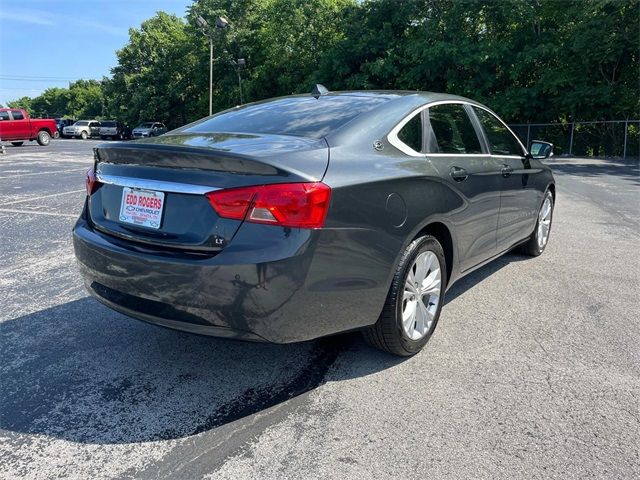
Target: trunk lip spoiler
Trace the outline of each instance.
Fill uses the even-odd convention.
[[[203,195],[209,192],[219,190],[221,188],[204,185],[200,185],[167,181],[146,179],[104,174],[98,171],[96,174],[96,180],[100,183],[147,190],[160,191],[171,193],[180,193],[198,195]]]

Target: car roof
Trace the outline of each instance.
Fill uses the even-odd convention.
[[[373,97],[384,98],[390,100],[398,99],[411,96],[419,98],[425,102],[446,101],[460,101],[472,103],[479,103],[468,98],[451,94],[426,91],[412,90],[347,90],[345,91],[330,91],[320,97],[329,96]],[[294,97],[308,97],[310,94],[298,94],[290,96]]]

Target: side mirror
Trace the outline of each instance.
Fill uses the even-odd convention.
[[[530,153],[534,159],[545,159],[553,156],[554,145],[548,142],[537,140],[531,142]]]

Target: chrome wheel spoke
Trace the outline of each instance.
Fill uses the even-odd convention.
[[[416,323],[415,328],[416,332],[421,336],[425,334],[429,323],[429,314],[427,308],[422,301],[417,301],[416,319]]]
[[[428,277],[424,280],[421,292],[424,295],[436,295],[440,293],[441,281],[440,276],[440,269],[431,272]]]
[[[427,275],[428,270],[426,264],[427,258],[420,255],[416,261],[415,266],[413,270],[415,269],[414,276],[414,281],[419,284],[421,284]]]

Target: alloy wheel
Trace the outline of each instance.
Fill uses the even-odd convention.
[[[418,340],[424,337],[431,329],[440,302],[442,278],[441,265],[435,253],[431,251],[426,251],[418,255],[408,273],[403,294],[402,305],[402,325],[405,333],[411,340]]]
[[[544,201],[539,213],[538,220],[538,226],[536,236],[537,242],[540,249],[544,248],[548,241],[551,223],[552,213],[552,201],[550,196],[547,196]]]

